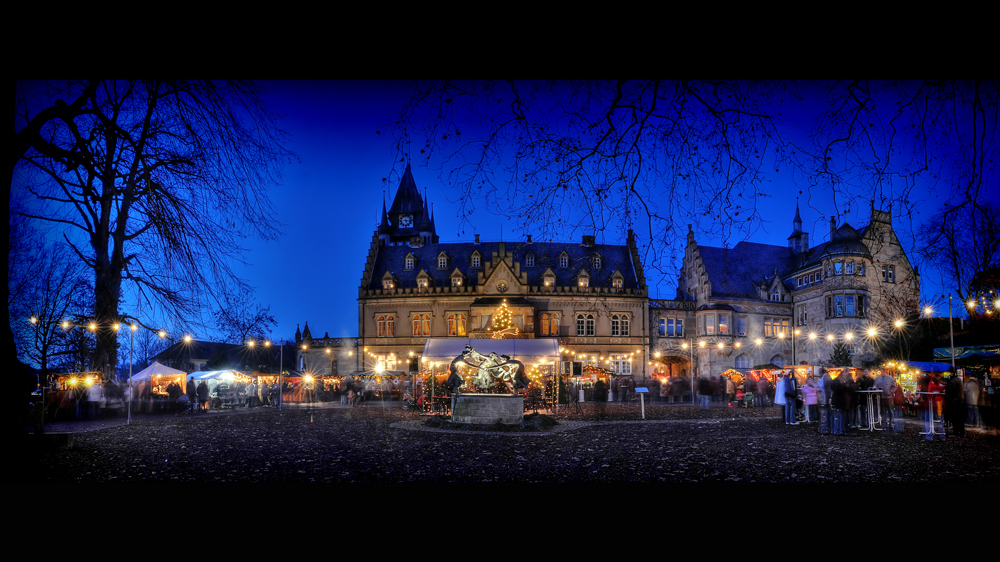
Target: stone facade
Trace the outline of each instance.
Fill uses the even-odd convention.
[[[731,248],[700,246],[689,229],[676,300],[650,302],[654,357],[658,353],[665,365],[680,365],[680,374],[688,373],[693,359],[696,375],[720,373],[731,368],[744,370],[757,365],[802,363],[817,364],[829,359],[834,342],[848,344],[854,351],[853,364],[860,367],[875,359],[878,337],[892,331],[893,322],[917,310],[920,280],[893,231],[890,213],[872,208],[869,223],[858,229],[831,219],[829,241],[810,248],[808,233],[802,232],[798,206],[787,246],[742,242]]]
[[[640,376],[644,372],[648,345],[648,293],[633,233],[629,230],[626,245],[596,244],[593,236],[585,236],[578,242],[533,242],[529,236],[522,240],[491,242],[476,240],[456,243],[439,243],[434,223],[407,167],[390,209],[382,212],[382,223],[373,235],[359,289],[359,344],[363,349],[363,368],[420,371],[420,356],[428,338],[490,338],[506,328],[505,337],[558,339],[564,362],[578,361]],[[566,371],[566,363],[548,368]],[[500,325],[507,313],[510,325]]]

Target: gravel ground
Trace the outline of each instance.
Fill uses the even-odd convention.
[[[589,406],[579,414],[563,408],[553,429],[520,432],[450,431],[426,427],[427,418],[401,409],[369,405],[359,408],[260,410],[208,416],[164,415],[75,435],[71,449],[44,448],[29,440],[11,477],[12,481],[101,483],[128,482],[449,483],[514,482],[568,483],[609,482],[662,483],[833,483],[1000,482],[1000,436],[993,430],[969,430],[965,438],[948,437],[948,441],[925,443],[916,420],[909,420],[903,434],[856,432],[843,436],[818,435],[815,425],[785,426],[777,408],[749,410],[714,407],[706,412],[691,406],[646,406],[646,420],[638,420],[637,407]]]

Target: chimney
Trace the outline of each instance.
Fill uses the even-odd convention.
[[[585,247],[591,247],[595,245],[595,235],[584,235],[582,238],[582,245]]]
[[[474,244],[478,245],[480,242],[480,236],[479,234],[475,234],[475,239]]]
[[[527,236],[527,244],[531,244],[532,242],[532,236],[533,235],[529,234]]]
[[[830,222],[830,239],[832,242],[836,229],[836,221],[835,217],[831,217]]]

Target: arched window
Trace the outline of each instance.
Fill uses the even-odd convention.
[[[466,336],[466,318],[465,314],[448,314],[448,336]]]
[[[786,363],[784,358],[781,354],[777,354],[771,358],[770,363],[771,363],[779,367],[784,367]]]
[[[611,316],[611,336],[629,336],[630,332],[629,319],[628,315],[624,314],[616,314]]]
[[[540,319],[540,332],[542,336],[558,336],[559,328],[559,318],[558,314],[552,313],[542,313]]]
[[[595,336],[595,319],[593,314],[577,314],[577,336]]]
[[[430,314],[415,314],[412,320],[412,335],[416,337],[430,337]]]
[[[377,318],[377,337],[394,337],[394,315],[379,315]]]
[[[740,369],[751,369],[751,359],[749,355],[745,354],[741,354],[736,358],[735,363],[735,368]]]

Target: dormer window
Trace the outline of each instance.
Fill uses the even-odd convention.
[[[589,285],[589,278],[584,277],[580,277],[578,281],[578,285],[582,288],[590,286]]]
[[[600,256],[595,256],[593,261],[594,265],[594,268],[599,270],[602,266],[602,260]]]
[[[568,255],[564,251],[559,257],[559,267],[562,268],[568,268],[569,266],[569,259]]]
[[[556,278],[554,273],[551,268],[547,268],[542,277],[543,279],[543,286],[547,288],[552,288],[555,286]]]
[[[534,267],[535,265],[535,258],[533,254],[529,253],[525,256],[525,267]]]
[[[481,266],[481,257],[479,253],[475,252],[471,257],[471,266],[474,268],[480,268]]]
[[[622,275],[619,271],[615,271],[612,276],[611,283],[612,288],[616,293],[621,292],[623,288],[624,280]]]
[[[382,278],[382,283],[383,289],[387,291],[391,291],[395,289],[396,281],[394,276],[388,271],[386,271]]]
[[[438,255],[438,269],[447,269],[448,265],[448,256],[443,252]]]
[[[411,252],[405,258],[405,270],[413,270],[415,266],[415,258]]]
[[[426,278],[418,278],[417,280],[417,284],[418,288],[425,289],[428,287],[428,279]]]

